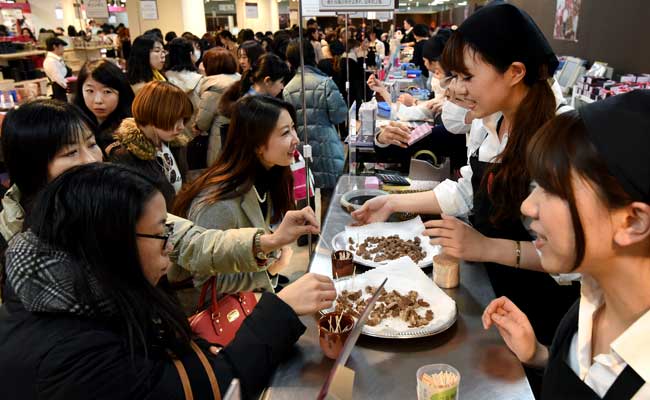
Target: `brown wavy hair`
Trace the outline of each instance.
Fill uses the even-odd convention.
[[[245,96],[234,104],[230,123],[224,147],[216,163],[191,184],[185,187],[176,196],[173,209],[173,213],[186,218],[194,199],[207,189],[208,193],[199,204],[208,205],[219,201],[238,197],[248,192],[253,187],[256,171],[263,168],[257,155],[257,149],[266,144],[277,123],[282,110],[288,111],[293,121],[296,122],[296,113],[292,105],[279,99],[268,96]],[[281,220],[284,213],[293,208],[293,178],[290,167],[273,166],[269,171],[270,179],[269,185],[272,208],[271,224]]]
[[[545,123],[554,117],[556,109],[556,101],[548,81],[550,77],[547,65],[540,65],[537,71],[531,71],[527,70],[523,82],[528,88],[528,92],[515,113],[506,146],[502,153],[496,157],[496,162],[482,177],[481,187],[487,190],[495,212],[490,217],[490,222],[498,226],[506,221],[520,218],[519,206],[528,195],[531,178],[526,163],[527,146],[536,131]],[[464,62],[464,56],[466,49],[487,63],[491,65],[501,73],[505,73],[512,63],[504,62],[489,54],[484,53],[471,43],[465,41],[461,33],[457,31],[451,37],[445,46],[441,60],[443,69],[457,73],[468,74],[468,69]],[[487,176],[493,175],[491,188],[487,188],[488,182]]]

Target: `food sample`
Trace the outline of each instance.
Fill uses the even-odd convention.
[[[434,315],[429,303],[420,298],[417,291],[409,291],[407,295],[403,295],[399,292],[395,290],[389,292],[384,289],[382,289],[373,310],[372,310],[366,323],[369,326],[375,326],[381,323],[384,319],[391,318],[397,318],[407,323],[409,328],[417,328],[428,325],[433,319]],[[336,300],[336,311],[350,313],[358,319],[370,300],[365,298],[362,290],[352,291],[342,290]],[[365,287],[365,294],[371,296],[376,292],[377,288],[372,286]],[[426,309],[423,316],[418,311]]]
[[[405,240],[401,239],[398,235],[392,235],[387,237],[368,237],[360,244],[356,243],[350,237],[348,240],[349,250],[354,252],[358,257],[375,262],[381,262],[389,260],[395,260],[407,255],[417,264],[426,257],[426,253],[421,246],[421,239],[417,237],[413,239]]]

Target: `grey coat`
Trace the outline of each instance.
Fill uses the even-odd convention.
[[[203,228],[225,230],[254,227],[269,232],[268,224],[263,217],[255,192],[251,189],[247,193],[231,199],[223,200],[208,205],[200,203],[207,193],[203,192],[193,201],[188,214],[188,219]],[[265,291],[274,292],[274,288],[277,283],[277,277],[272,282],[265,270],[257,272],[247,272],[224,274],[217,275],[217,286],[220,294],[227,293],[235,293],[241,291]],[[203,276],[194,274],[194,280],[195,286],[200,286],[208,279],[208,275]]]
[[[334,188],[338,178],[342,174],[345,158],[344,149],[335,125],[345,121],[347,108],[343,98],[333,80],[315,67],[306,66],[305,81],[305,96],[307,111],[307,124],[309,144],[312,148],[313,162],[310,167],[315,179],[316,187],[323,188]],[[304,141],[304,136],[301,94],[301,78],[302,72],[299,68],[296,74],[284,89],[283,95],[284,100],[292,104],[297,110],[297,129],[300,139]]]

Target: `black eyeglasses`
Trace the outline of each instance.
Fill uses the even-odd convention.
[[[165,248],[167,244],[169,239],[172,235],[174,230],[174,224],[172,223],[167,223],[169,224],[165,224],[165,231],[163,235],[159,235],[147,234],[136,233],[137,238],[138,237],[151,238],[156,239],[163,240],[163,248]]]

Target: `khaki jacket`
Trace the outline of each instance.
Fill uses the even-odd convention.
[[[17,233],[21,232],[24,222],[24,211],[20,203],[20,191],[16,185],[12,185],[1,200],[3,208],[0,212],[0,233],[6,242],[9,242]]]
[[[217,202],[209,205],[201,204],[201,200],[205,194],[204,192],[195,199],[188,213],[188,218],[196,224],[213,229],[226,230],[244,229],[253,227],[266,232],[270,232],[268,221],[263,216],[257,199],[252,187],[249,191],[237,197]],[[238,274],[226,274],[218,276],[218,287],[221,293],[232,293],[243,291],[259,290],[273,292],[278,278],[270,279],[266,271],[250,272],[243,271]],[[195,286],[199,286],[207,280],[208,276],[194,275]],[[271,259],[269,264],[275,260]]]
[[[253,242],[254,236],[259,230],[255,228],[234,229],[226,231],[202,228],[187,220],[168,213],[167,223],[174,223],[174,231],[171,241],[174,247],[171,257],[174,264],[168,273],[169,281],[180,281],[195,274],[202,275],[215,275],[220,273],[243,272],[256,272],[265,266],[259,266],[253,254]],[[20,192],[14,184],[6,193],[2,200],[3,209],[0,213],[0,232],[7,242],[22,230],[24,221],[24,211],[20,203]]]

